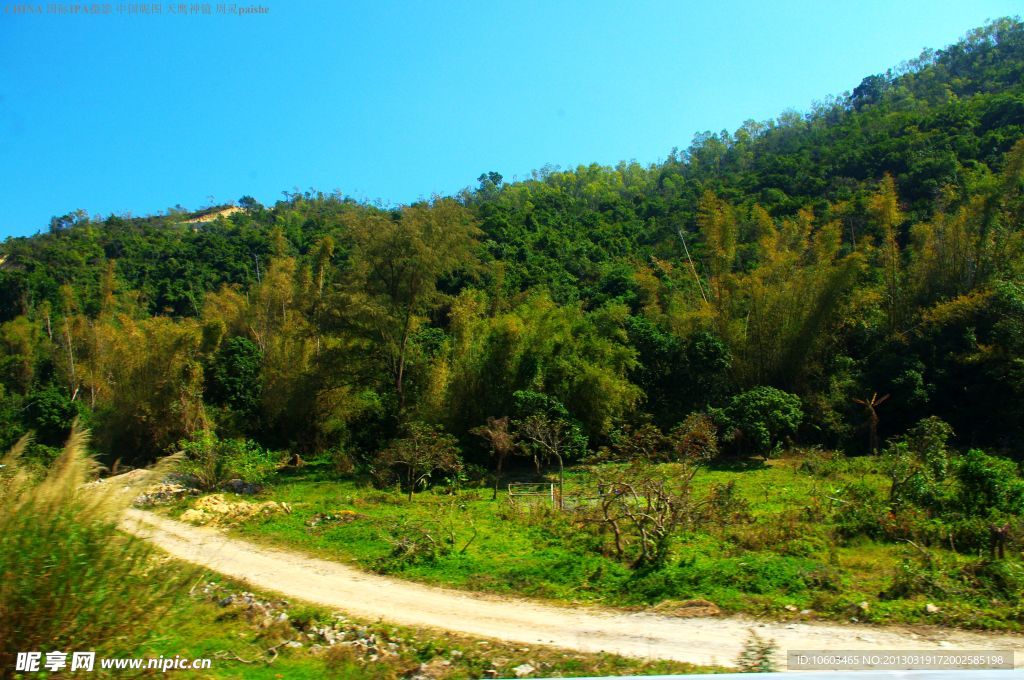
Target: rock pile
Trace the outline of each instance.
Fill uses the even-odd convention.
[[[186,522],[203,525],[207,524],[222,525],[239,523],[256,517],[270,515],[281,512],[290,513],[291,509],[287,503],[271,501],[256,503],[245,501],[230,502],[223,494],[214,494],[198,499],[193,508],[187,510],[181,515],[180,520]]]
[[[187,496],[199,496],[199,490],[168,479],[148,487],[134,500],[133,505],[142,508],[168,504]]]
[[[315,528],[321,525],[337,523],[347,523],[353,521],[359,517],[357,513],[351,510],[340,510],[333,513],[317,513],[306,521],[306,527]]]

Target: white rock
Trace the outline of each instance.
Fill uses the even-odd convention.
[[[512,670],[514,674],[517,678],[521,678],[526,677],[533,673],[535,669],[532,665],[528,664],[522,664],[518,666],[513,668]]]

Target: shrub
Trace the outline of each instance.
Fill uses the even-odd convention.
[[[606,450],[603,456],[596,455],[588,457],[588,462],[594,463],[607,461],[626,462],[645,460],[646,461],[663,461],[668,459],[669,440],[655,424],[646,423],[635,428],[627,425],[611,434],[612,446],[610,450]]]
[[[391,546],[390,552],[377,560],[375,566],[379,572],[388,573],[399,571],[410,565],[435,562],[441,558],[456,554],[464,554],[477,537],[478,532],[469,515],[465,514],[463,507],[453,501],[445,506],[435,507],[433,515],[429,520],[413,521],[403,517],[387,527],[385,538]]]
[[[612,447],[610,451],[590,457],[588,462],[617,461],[627,462],[636,461],[663,462],[704,462],[718,455],[717,426],[707,414],[693,412],[666,435],[654,424],[646,423],[635,428],[627,426],[612,434]]]
[[[824,451],[819,448],[812,448],[805,452],[798,469],[803,472],[816,477],[828,478],[843,472],[845,460],[841,455],[833,451]]]
[[[1024,483],[1019,476],[1017,466],[1013,461],[989,455],[977,449],[972,449],[965,454],[956,467],[955,476],[960,485],[957,494],[957,508],[968,515],[987,516],[996,510],[1012,514],[1024,514]]]
[[[117,531],[119,515],[141,489],[123,491],[124,484],[86,484],[98,467],[85,450],[86,434],[73,428],[70,439],[44,478],[36,480],[24,470],[19,456],[27,443],[25,439],[0,461],[0,550],[0,668],[13,669],[16,652],[32,650],[91,650],[101,654],[122,654],[142,642],[154,622],[169,610],[186,584],[179,573],[155,563],[145,542]],[[149,481],[145,476],[135,482],[140,487]]]
[[[982,517],[965,517],[946,522],[947,539],[951,547],[960,552],[972,554],[979,554],[989,551],[992,546],[990,522]]]
[[[741,449],[749,447],[752,452],[768,457],[781,448],[783,439],[795,433],[803,418],[803,413],[800,400],[798,396],[767,386],[760,386],[733,397],[724,409],[714,409],[711,414],[727,430],[732,430],[732,438]]]
[[[584,524],[600,527],[612,537],[616,559],[630,562],[635,569],[663,566],[669,555],[673,544],[681,531],[694,526],[702,517],[701,507],[693,500],[691,482],[697,470],[696,465],[673,466],[676,470],[668,474],[665,468],[635,461],[630,467],[595,471],[599,494],[596,505],[580,513]]]
[[[947,443],[953,432],[951,427],[939,418],[929,417],[920,421],[901,437],[889,443],[882,454],[884,471],[890,480],[889,502],[896,506],[909,501],[925,508],[939,509],[943,503],[945,491],[941,484],[946,480],[949,467],[949,455]]]
[[[463,464],[455,437],[445,433],[438,427],[419,422],[412,422],[407,425],[405,436],[395,440],[385,449],[378,454],[376,468],[379,478],[386,481],[388,472],[398,474],[408,493],[408,497],[411,501],[416,488],[427,485],[434,472],[444,472],[450,475],[458,475],[462,470]]]
[[[849,538],[860,535],[875,538],[882,537],[882,521],[887,512],[887,508],[873,486],[863,481],[849,483],[840,488],[838,496],[841,502],[834,516],[833,521],[837,535],[844,538]]]
[[[882,594],[883,599],[905,598],[920,594],[946,599],[975,600],[980,599],[989,600],[993,598],[1017,600],[1024,585],[1024,567],[1019,562],[1008,560],[975,559],[964,562],[959,558],[914,546],[914,550],[906,554],[897,567],[890,585]]]
[[[270,451],[249,440],[233,439],[220,439],[210,430],[196,432],[190,440],[181,440],[178,445],[185,456],[180,465],[181,471],[194,476],[204,489],[216,489],[228,481],[238,479],[251,484],[264,484],[271,478],[281,464],[283,456],[279,453]]]
[[[896,567],[889,587],[880,594],[881,599],[886,600],[905,598],[920,594],[944,597],[949,593],[948,575],[953,571],[944,567],[934,553],[922,549],[905,555]]]
[[[729,482],[713,484],[709,490],[705,500],[704,516],[699,519],[710,521],[720,526],[724,526],[749,521],[751,507],[749,502],[739,494],[735,480],[730,480]]]
[[[671,431],[669,437],[675,461],[705,461],[710,460],[718,455],[718,429],[711,417],[703,413],[692,413]]]
[[[964,566],[962,573],[970,578],[970,585],[976,590],[988,597],[1005,598],[1013,600],[1018,599],[1024,588],[1024,565],[1016,561],[982,559]]]
[[[247,416],[257,414],[262,398],[262,382],[261,378],[263,358],[262,352],[256,344],[244,337],[236,336],[224,342],[219,349],[206,373],[206,396],[209,403],[226,406]]]
[[[940,542],[944,536],[948,536],[939,519],[931,517],[926,511],[916,507],[898,507],[892,509],[882,517],[880,524],[882,535],[886,539],[894,541],[905,541],[909,540],[927,545],[931,545]]]
[[[776,670],[773,658],[778,648],[774,641],[762,637],[753,629],[749,629],[749,635],[737,660],[737,665],[742,673],[770,673]]]

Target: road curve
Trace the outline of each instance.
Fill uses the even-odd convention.
[[[1016,650],[1019,663],[1024,660],[1024,636],[967,632],[949,629],[916,629],[823,623],[762,622],[744,617],[687,618],[558,605],[446,589],[368,573],[348,566],[294,552],[269,548],[225,535],[221,529],[191,526],[135,509],[128,511],[122,525],[127,531],[145,538],[173,556],[251,584],[256,587],[345,612],[351,616],[373,620],[380,619],[407,626],[432,628],[529,645],[544,645],[583,652],[608,652],[630,657],[671,659],[703,665],[733,665],[751,628],[777,643],[783,665],[787,649],[882,650],[940,649],[957,650]]]

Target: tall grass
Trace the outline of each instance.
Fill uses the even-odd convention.
[[[120,515],[151,477],[138,474],[132,481],[92,483],[100,468],[86,450],[88,433],[75,427],[61,454],[43,475],[33,474],[20,457],[28,442],[25,438],[0,460],[0,574],[0,677],[11,671],[18,651],[95,651],[99,653],[129,653],[149,635],[152,623],[169,610],[185,581],[155,556],[144,542],[117,530]]]

